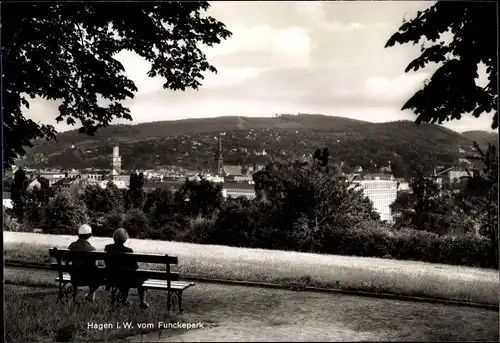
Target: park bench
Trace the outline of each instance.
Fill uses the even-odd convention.
[[[195,286],[193,282],[179,281],[179,272],[171,272],[171,265],[178,265],[178,258],[175,256],[152,254],[126,253],[120,253],[77,251],[53,248],[48,250],[50,257],[56,260],[55,264],[52,260],[51,268],[59,273],[55,281],[59,283],[59,299],[65,297],[76,299],[78,287],[87,286],[96,280],[99,280],[99,286],[111,285],[111,295],[121,286],[128,286],[121,283],[140,279],[142,287],[147,291],[151,289],[167,291],[167,310],[169,314],[172,307],[182,313],[182,292],[188,288]],[[72,280],[71,275],[80,275],[81,272],[89,268],[71,264],[65,261],[73,261],[75,260],[84,261],[86,265],[96,265],[97,261],[106,261],[112,259],[117,259],[123,262],[151,263],[165,265],[165,271],[138,269],[113,268],[113,270],[104,266],[99,266],[91,271],[94,276],[94,280],[90,277],[81,278],[76,277]],[[121,276],[119,279],[113,278],[118,272]],[[81,275],[89,275],[87,272]]]

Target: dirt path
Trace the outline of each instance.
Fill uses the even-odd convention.
[[[498,340],[499,330],[498,326],[499,312],[451,306],[366,298],[362,297],[266,289],[208,284],[198,284],[186,293],[186,308],[188,313],[183,322],[209,322],[208,328],[177,332],[159,340],[164,342],[195,341],[378,341],[384,340],[397,341],[429,341]]]

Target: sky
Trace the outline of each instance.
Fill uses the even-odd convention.
[[[138,89],[134,99],[124,101],[124,105],[130,108],[133,121],[120,121],[129,124],[145,122],[224,116],[270,117],[277,113],[313,113],[345,117],[373,122],[383,122],[399,120],[413,120],[417,117],[411,111],[400,111],[403,105],[415,91],[423,87],[424,80],[432,75],[435,68],[430,67],[414,72],[404,73],[406,66],[420,54],[420,45],[407,45],[383,48],[392,34],[398,30],[404,18],[412,19],[418,11],[430,7],[434,2],[400,1],[280,2],[212,2],[207,14],[223,22],[233,36],[212,48],[204,48],[208,61],[218,69],[217,75],[207,72],[199,90],[171,91],[162,89],[162,78],[148,78],[149,63],[133,52],[121,52],[116,57],[124,66],[128,77],[134,81]],[[24,109],[24,114],[33,120],[55,125],[57,130],[63,131],[80,127],[56,123],[58,102],[51,102],[39,98],[31,100],[30,109]],[[492,116],[487,114],[478,119],[466,115],[459,121],[446,122],[443,126],[459,132],[470,130],[490,130]]]

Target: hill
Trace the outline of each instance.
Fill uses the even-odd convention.
[[[476,141],[480,147],[482,147],[486,148],[488,144],[489,143],[498,146],[498,132],[494,132],[482,131],[478,130],[476,131],[467,131],[462,133],[463,136],[472,141]]]
[[[313,153],[316,148],[328,147],[332,159],[339,163],[343,161],[347,168],[359,165],[368,170],[387,165],[390,161],[396,175],[406,173],[420,165],[430,171],[436,165],[451,165],[459,159],[459,147],[471,153],[472,140],[463,135],[440,126],[429,124],[418,125],[408,121],[384,123],[372,123],[334,116],[302,114],[298,115],[282,115],[270,118],[236,117],[225,117],[156,122],[133,125],[115,125],[102,129],[94,136],[84,136],[75,130],[59,134],[57,142],[38,140],[29,152],[28,164],[35,167],[46,166],[66,168],[110,168],[112,147],[119,143],[124,169],[143,169],[175,164],[190,168],[208,169],[212,167],[219,132],[223,132],[224,160],[226,164],[263,163],[271,157],[285,158]]]

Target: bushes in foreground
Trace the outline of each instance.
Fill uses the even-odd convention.
[[[486,268],[494,268],[493,258],[490,253],[491,251],[490,242],[486,237],[469,235],[459,236],[441,236],[427,232],[407,229],[399,231],[381,228],[366,228],[361,227],[348,230],[334,230],[330,236],[331,244],[326,246],[322,253],[371,257],[383,257],[401,260],[412,260],[425,262]]]
[[[313,245],[309,244],[305,245],[298,241],[292,246],[285,247],[285,250],[290,250],[338,255],[391,258],[401,260],[408,260],[486,268],[495,268],[489,239],[482,236],[467,235],[461,236],[440,236],[429,232],[407,229],[398,231],[388,228],[376,223],[367,223],[360,227],[340,229],[326,225],[318,229],[321,232],[315,232],[316,235],[322,237],[322,241]],[[195,227],[191,227],[191,239],[184,240],[193,243],[215,244],[270,249],[268,240],[256,241],[256,237],[263,237],[262,232],[267,228],[261,227],[252,229],[245,225],[227,225],[222,228],[223,220],[204,221]],[[284,242],[291,242],[285,237],[291,235],[298,236],[292,230],[287,233],[282,233]],[[250,233],[255,235],[251,241],[244,233]],[[228,237],[240,238],[233,242],[227,239]],[[307,231],[302,224],[301,231]]]
[[[201,218],[192,219],[179,215],[174,215],[160,227],[153,227],[145,214],[139,210],[134,210],[124,215],[116,213],[104,215],[99,226],[93,230],[97,236],[111,237],[114,229],[120,226],[125,227],[132,238],[178,241],[201,244],[209,244],[268,249],[275,249],[352,256],[377,257],[486,268],[495,268],[494,259],[492,255],[491,242],[487,237],[470,235],[460,236],[442,236],[428,232],[409,229],[395,230],[376,222],[366,222],[360,226],[348,228],[339,228],[332,224],[328,224],[315,227],[305,220],[286,230],[275,225],[276,221],[270,221],[266,219],[256,220],[254,212],[263,208],[253,209],[227,205],[216,215],[210,218]],[[49,232],[56,234],[75,234],[76,226],[70,228],[70,223],[59,222],[56,229]],[[5,230],[21,231],[14,225],[6,225]]]

